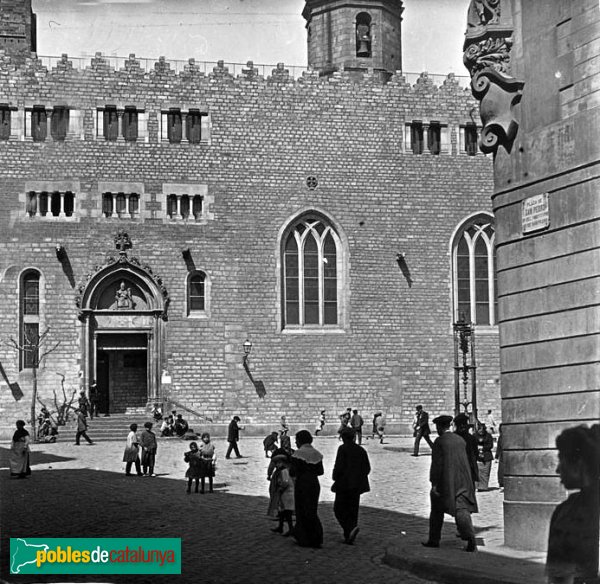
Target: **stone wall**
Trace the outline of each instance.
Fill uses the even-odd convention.
[[[490,210],[491,160],[483,155],[469,156],[459,150],[459,127],[471,121],[476,101],[451,76],[438,88],[424,75],[413,88],[397,75],[384,85],[368,75],[358,84],[343,73],[324,80],[315,71],[293,81],[280,65],[267,80],[257,76],[250,63],[246,74],[235,79],[222,67],[205,77],[192,62],[184,73],[175,74],[164,60],[146,74],[132,57],[123,70],[113,71],[99,55],[83,70],[72,69],[67,57],[49,72],[35,59],[16,69],[8,58],[0,59],[0,73],[9,81],[0,87],[0,99],[21,111],[38,103],[50,108],[61,103],[78,112],[82,130],[61,141],[34,142],[17,134],[1,144],[0,194],[5,208],[0,218],[0,289],[5,300],[0,307],[0,336],[17,336],[18,284],[23,268],[34,267],[43,274],[42,323],[51,327],[51,338],[62,342],[39,371],[41,391],[46,397],[59,387],[58,371],[67,375],[67,387],[77,387],[85,339],[75,303],[79,283],[115,249],[113,239],[118,229],[126,229],[134,245],[129,252],[159,275],[171,298],[161,358],[172,382],[160,392],[221,423],[239,413],[247,424],[275,424],[283,412],[292,424],[313,424],[322,408],[332,418],[349,406],[356,407],[368,418],[378,408],[386,412],[390,429],[407,431],[417,402],[434,415],[453,410],[453,359],[450,243],[455,229],[468,215]],[[346,260],[345,321],[337,332],[312,334],[282,330],[280,282],[280,235],[291,219],[306,210],[316,210],[328,217],[341,235]],[[106,104],[134,105],[146,112],[147,134],[136,142],[110,142],[97,135],[93,119]],[[161,112],[170,107],[198,108],[210,118],[210,140],[197,144],[173,144],[160,139]],[[480,411],[499,410],[497,330],[478,331],[477,348]],[[73,217],[31,218],[25,213],[28,189],[59,188],[67,181],[76,192]],[[435,120],[449,127],[449,153],[414,155],[404,147],[405,126],[413,120]],[[206,207],[202,221],[173,221],[166,212],[165,184],[184,184],[204,192]],[[16,402],[4,388],[1,414],[7,420],[26,415],[31,371],[19,371],[14,352],[0,344],[0,360],[10,383],[17,380],[25,396]],[[102,192],[107,182],[141,192],[139,215],[107,218],[102,215]],[[204,318],[187,317],[185,281],[191,268],[208,274],[209,308]],[[242,343],[247,337],[254,343],[248,366],[252,376],[265,384],[266,396],[260,399],[242,365]],[[404,252],[412,281],[410,286],[396,263],[397,252]],[[57,259],[56,244],[63,245],[67,258]]]

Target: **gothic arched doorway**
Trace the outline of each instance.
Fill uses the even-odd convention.
[[[149,266],[142,266],[136,258],[128,258],[125,249],[132,246],[126,233],[120,233],[117,237],[125,238],[126,244],[121,243],[118,260],[110,256],[104,266],[97,266],[95,270],[79,288],[77,303],[80,309],[79,317],[82,322],[82,370],[86,386],[91,387],[95,385],[100,413],[141,413],[149,404],[160,400],[161,392],[160,383],[163,358],[162,352],[165,322],[169,298],[161,280],[154,274]]]

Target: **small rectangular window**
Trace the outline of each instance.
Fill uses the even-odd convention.
[[[125,108],[123,115],[123,136],[126,141],[136,141],[138,137],[138,113],[137,108],[129,106]]]
[[[103,135],[107,141],[116,141],[118,137],[118,117],[117,110],[115,106],[106,106],[103,112]]]
[[[190,110],[186,117],[186,137],[190,143],[200,143],[202,138],[202,117],[199,110]]]
[[[478,148],[477,141],[478,141],[477,128],[475,124],[467,124],[464,129],[465,142],[465,149],[466,153],[470,156],[476,156]]]
[[[411,140],[412,150],[413,154],[422,154],[424,146],[423,141],[423,126],[422,122],[414,121],[411,125]]]
[[[170,143],[180,143],[182,139],[182,116],[181,111],[177,108],[170,108],[169,112],[167,115],[167,136]]]
[[[435,122],[430,122],[427,133],[427,144],[429,152],[434,155],[439,155],[441,150],[441,127],[439,123]]]
[[[45,108],[42,106],[35,106],[31,112],[31,135],[34,141],[38,142],[45,141],[47,134],[47,116]]]
[[[51,135],[54,140],[59,141],[64,141],[67,135],[69,127],[69,108],[62,106],[54,106],[51,116]]]
[[[11,134],[11,113],[10,109],[6,106],[0,106],[0,140],[8,140]]]

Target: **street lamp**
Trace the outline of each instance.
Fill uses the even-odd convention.
[[[246,364],[248,360],[250,353],[252,349],[252,343],[249,339],[245,339],[247,340],[243,343],[244,355],[243,360],[244,364]]]
[[[474,417],[473,423],[477,418],[476,369],[474,343],[474,328],[471,322],[466,321],[463,313],[461,313],[459,319],[453,324],[454,335],[455,405],[455,415],[460,414],[461,405],[467,415],[469,404],[471,407],[471,417]],[[462,382],[463,395],[461,400],[461,384]],[[470,382],[470,392],[469,389],[469,380]]]

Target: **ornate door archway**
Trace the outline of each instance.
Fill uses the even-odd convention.
[[[161,400],[161,377],[165,328],[169,299],[169,295],[161,280],[148,265],[142,265],[137,258],[128,256],[127,250],[131,247],[131,241],[125,231],[120,231],[115,238],[119,257],[109,256],[104,265],[95,267],[79,286],[76,301],[82,326],[82,353],[81,358],[84,387],[107,380],[107,363],[119,363],[119,367],[134,367],[143,378],[133,379],[129,387],[121,380],[118,396],[112,389],[106,388],[106,395],[99,396],[101,404],[107,413],[114,410],[114,405],[140,407]],[[137,388],[135,396],[132,388]]]

